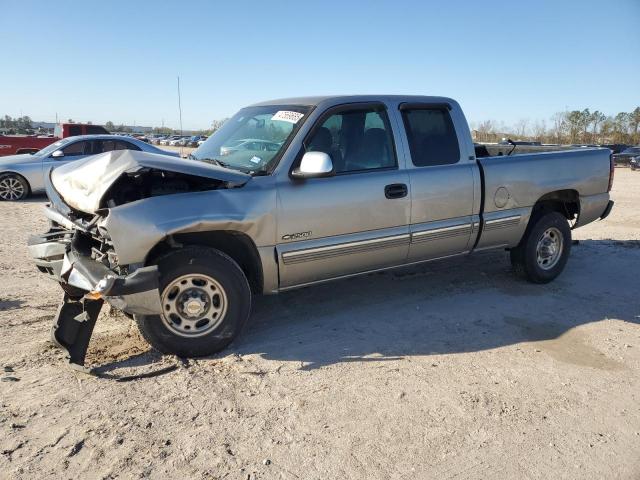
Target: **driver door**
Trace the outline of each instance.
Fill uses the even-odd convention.
[[[323,178],[309,178],[302,180],[287,177],[279,181],[277,207],[277,248],[281,289],[396,265],[406,262],[409,245],[410,200],[408,173],[398,165],[393,134],[384,103],[342,105],[329,110],[318,121],[305,142],[304,151],[320,151],[328,154],[332,159],[335,175]]]

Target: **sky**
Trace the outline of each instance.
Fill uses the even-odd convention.
[[[177,76],[181,83],[183,128],[192,129],[207,128],[214,119],[226,118],[242,107],[261,100],[294,96],[336,94],[408,94],[449,96],[459,101],[470,121],[493,120],[512,125],[523,119],[548,119],[557,111],[588,108],[613,114],[640,106],[640,0],[442,1],[351,1],[347,0],[299,1],[142,1],[0,0],[0,115],[29,115],[33,120],[52,121],[56,118],[119,124],[179,127]]]

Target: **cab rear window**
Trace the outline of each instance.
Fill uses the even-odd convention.
[[[408,139],[412,161],[414,165],[419,167],[445,165],[458,163],[460,159],[459,142],[448,109],[444,108],[419,108],[413,109],[403,109],[402,112],[404,124]]]

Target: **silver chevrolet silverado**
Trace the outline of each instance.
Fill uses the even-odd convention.
[[[48,172],[47,179],[49,232],[30,238],[29,249],[39,270],[60,282],[64,295],[52,330],[53,340],[67,351],[72,364],[83,365],[93,328],[104,301],[135,319],[144,337],[159,351],[185,356],[209,355],[224,348],[240,333],[250,314],[253,295],[272,293],[369,272],[496,248],[509,250],[514,271],[534,283],[548,283],[563,271],[571,249],[571,230],[607,216],[613,204],[609,197],[614,171],[609,149],[582,149],[559,152],[478,158],[461,107],[450,98],[413,96],[334,96],[274,100],[243,108],[186,160],[139,151],[117,151],[100,154]]]

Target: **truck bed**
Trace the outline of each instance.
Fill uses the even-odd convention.
[[[603,148],[581,149],[509,156],[486,157],[477,159],[481,169],[483,196],[482,216],[484,228],[477,246],[479,248],[494,246],[497,241],[511,247],[516,240],[522,237],[533,207],[537,202],[549,195],[548,201],[577,201],[579,209],[574,227],[588,223],[600,217],[607,207],[609,199],[608,190],[611,167],[611,150]]]

